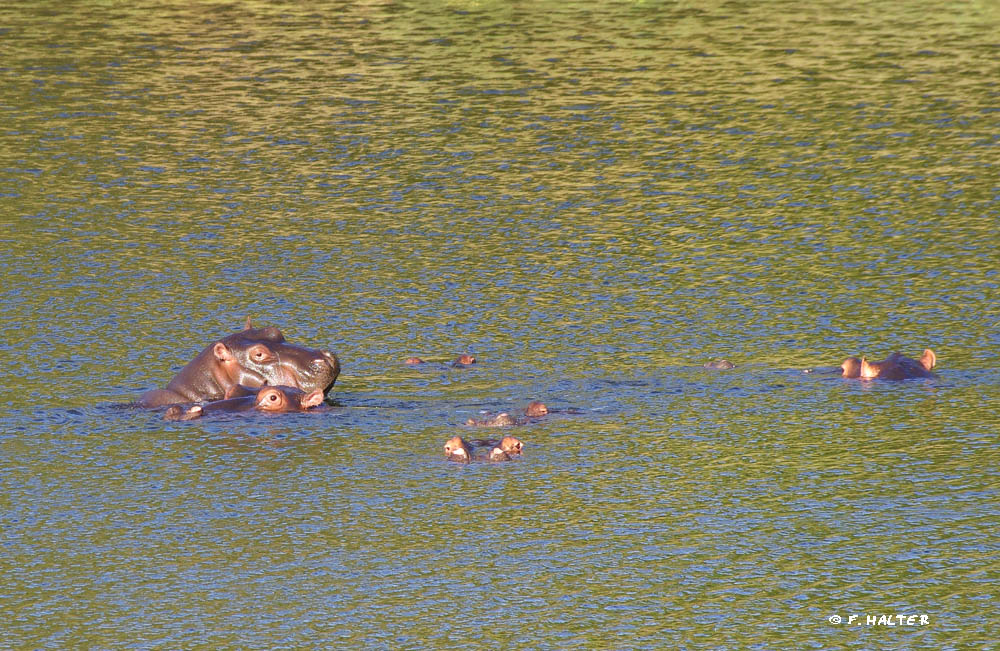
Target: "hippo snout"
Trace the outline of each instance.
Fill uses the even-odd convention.
[[[327,391],[332,387],[339,375],[341,369],[339,360],[332,352],[323,349],[321,352],[322,357],[318,358],[313,361],[313,366],[316,370],[318,376],[328,378],[328,384],[323,389]]]
[[[322,391],[324,395],[332,388],[340,372],[340,366],[337,357],[330,352],[312,349],[304,349],[294,350],[289,348],[283,356],[281,363],[269,379],[269,384],[277,384],[290,386],[298,388],[307,393],[317,390]]]
[[[334,380],[339,375],[340,369],[339,359],[334,354],[329,351],[323,350],[321,353],[323,357],[322,359],[317,359],[316,363],[322,364],[324,363],[328,364]]]

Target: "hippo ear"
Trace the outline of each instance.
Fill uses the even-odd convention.
[[[251,320],[251,316],[247,315],[245,325],[245,330],[250,330],[253,328]]]
[[[324,396],[322,390],[316,390],[312,392],[302,396],[300,403],[303,409],[309,408],[320,404],[323,402]]]
[[[224,362],[233,362],[235,359],[228,347],[223,342],[217,342],[212,350],[217,360]]]
[[[920,362],[928,371],[932,369],[936,364],[936,354],[930,349],[925,349],[921,357]]]

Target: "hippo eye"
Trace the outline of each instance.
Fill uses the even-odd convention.
[[[266,398],[272,402],[276,402],[280,399],[279,398],[277,394],[271,394]]]

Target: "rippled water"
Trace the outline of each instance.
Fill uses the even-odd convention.
[[[998,404],[1000,157],[1000,11],[990,3],[531,3],[270,4],[20,3],[0,8],[0,186],[5,376],[0,451],[4,625],[0,645],[13,648],[141,647],[582,648],[983,648],[997,640]],[[165,382],[204,345],[238,328],[247,314],[302,343],[336,350],[344,367],[326,412],[166,423],[159,413],[116,407]],[[564,410],[516,431],[527,447],[522,461],[463,467],[443,461],[442,444],[482,411],[518,410],[534,398]],[[803,369],[837,365],[846,355],[918,354],[926,346],[938,351],[938,380],[865,384]],[[927,615],[926,625],[868,626],[866,615]],[[719,355],[739,365],[721,373],[700,366]],[[445,364],[464,351],[480,361],[467,370]],[[410,354],[441,362],[413,369],[401,363]]]

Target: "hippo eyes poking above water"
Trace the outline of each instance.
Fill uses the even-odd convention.
[[[847,378],[900,380],[918,378],[932,378],[937,376],[930,371],[936,364],[936,354],[930,349],[925,349],[919,360],[906,357],[897,352],[880,362],[870,362],[865,358],[849,357],[841,364],[842,376]]]
[[[253,328],[248,317],[244,330],[227,336],[208,346],[191,361],[170,381],[165,389],[155,389],[144,394],[139,401],[140,406],[155,407],[186,402],[213,401],[234,397],[239,386],[257,388],[265,384],[291,386],[307,393],[318,390],[324,394],[331,389],[340,372],[339,359],[330,352],[288,343],[278,328]]]

